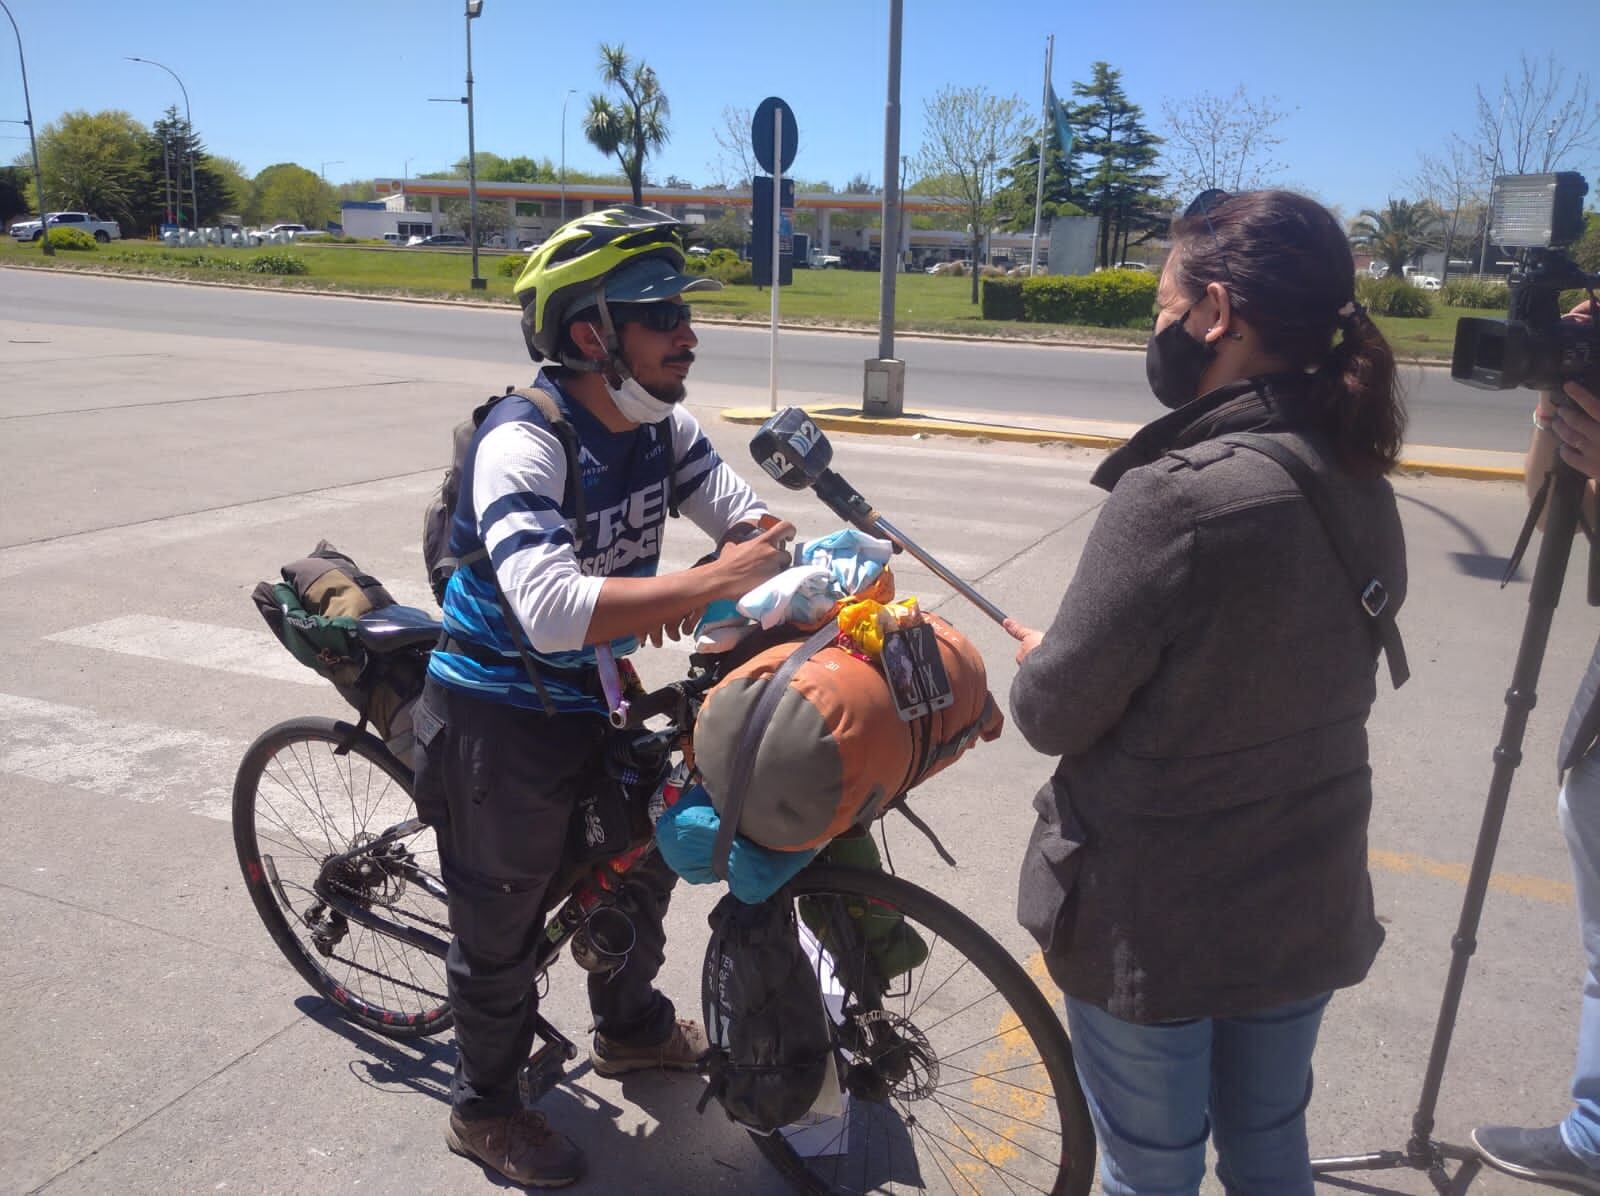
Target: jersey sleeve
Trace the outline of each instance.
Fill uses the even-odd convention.
[[[567,463],[562,444],[550,430],[526,421],[508,421],[484,435],[478,446],[474,469],[472,501],[479,533],[500,586],[537,652],[573,651],[582,647],[604,579],[580,573],[572,527],[559,508],[566,483]]]
[[[681,511],[713,539],[720,539],[735,523],[753,521],[767,513],[767,508],[744,479],[723,461],[691,412],[682,403],[675,405],[670,417],[676,475],[677,501]]]

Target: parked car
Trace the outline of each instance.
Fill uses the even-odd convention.
[[[405,240],[399,232],[386,232],[381,235],[382,241],[387,244],[394,245],[402,245]]]
[[[408,244],[415,247],[465,247],[468,243],[465,237],[459,234],[438,233],[420,238],[413,238]]]
[[[115,221],[104,221],[89,213],[64,211],[45,213],[45,219],[51,228],[74,228],[92,235],[96,241],[103,243],[121,238],[120,227]],[[9,230],[14,239],[33,241],[40,240],[44,234],[44,223],[39,220],[17,221]]]

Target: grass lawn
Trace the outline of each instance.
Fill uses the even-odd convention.
[[[485,291],[470,290],[470,253],[453,250],[307,244],[250,249],[173,249],[152,242],[125,241],[83,252],[58,251],[51,262],[56,267],[105,270],[290,289],[303,288],[511,303],[513,278],[500,274],[498,265],[510,255],[480,250],[479,273],[488,282]],[[900,274],[896,287],[897,329],[1013,338],[1142,344],[1149,332],[1145,326],[1121,329],[982,320],[970,297],[970,279],[917,274]],[[880,277],[874,272],[833,270],[799,270],[781,296],[780,313],[784,323],[876,327]],[[1449,359],[1457,317],[1467,315],[1504,316],[1503,312],[1438,307],[1432,317],[1416,319],[1376,318],[1398,356]],[[770,292],[747,286],[730,286],[717,293],[696,295],[692,302],[706,315],[765,323],[770,310]],[[260,275],[227,268],[222,262],[246,263],[267,253],[287,253],[306,262],[308,273],[289,276]],[[0,264],[45,264],[40,245],[0,237]]]

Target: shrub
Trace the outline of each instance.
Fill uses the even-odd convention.
[[[751,285],[753,280],[753,268],[749,262],[739,261],[735,255],[733,262],[708,267],[708,273],[726,285]]]
[[[1439,294],[1441,302],[1448,307],[1488,309],[1505,309],[1508,299],[1508,287],[1502,282],[1479,279],[1458,279],[1444,284]]]
[[[1041,276],[1022,280],[1023,319],[1035,322],[1086,324],[1103,327],[1141,326],[1148,322],[1154,305],[1158,279],[1146,271],[1107,270],[1084,276]]]
[[[714,248],[705,257],[706,264],[713,269],[717,267],[726,267],[738,264],[740,260],[739,256],[734,250],[727,248]]]
[[[92,251],[97,249],[97,243],[92,235],[78,228],[58,227],[53,225],[49,230],[49,242],[52,248],[70,251]],[[43,247],[43,239],[36,243]]]
[[[519,255],[502,258],[497,267],[497,272],[499,276],[513,280],[519,276],[527,264],[526,256]]]
[[[684,272],[693,275],[706,275],[708,271],[707,257],[703,255],[686,255]]]
[[[304,260],[288,253],[280,252],[268,252],[259,255],[247,262],[244,267],[246,271],[259,274],[286,275],[299,275],[308,273],[309,268]]]
[[[1023,283],[1021,279],[1003,278],[987,278],[981,282],[981,315],[984,320],[1020,320],[1024,318],[1023,294]]]
[[[1357,297],[1370,314],[1406,318],[1421,318],[1433,315],[1433,303],[1429,293],[1408,283],[1404,279],[1386,278],[1380,279],[1357,279]]]

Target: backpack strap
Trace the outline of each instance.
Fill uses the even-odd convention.
[[[1402,639],[1389,602],[1389,592],[1382,580],[1359,566],[1357,554],[1336,515],[1320,480],[1307,462],[1281,441],[1260,434],[1236,433],[1221,438],[1224,442],[1252,450],[1271,459],[1284,469],[1313,509],[1351,585],[1361,609],[1370,620],[1376,641],[1385,655],[1393,687],[1399,689],[1410,676]]]
[[[739,739],[731,765],[729,785],[720,814],[720,823],[713,845],[711,862],[714,874],[720,879],[727,880],[729,858],[761,740],[790,681],[802,665],[816,653],[834,642],[839,634],[836,622],[831,619],[792,653],[770,677]]]
[[[582,489],[576,432],[552,396],[537,386],[520,389],[508,387],[504,395],[493,398],[483,409],[487,414],[487,409],[502,398],[515,396],[526,400],[538,411],[562,445],[566,456],[566,476],[564,502],[571,510],[580,538],[586,522],[586,511]],[[559,712],[541,678],[525,632],[491,566],[486,571],[494,588],[497,604],[510,636],[517,649],[527,675],[539,697],[546,714],[553,716]],[[489,556],[485,545],[458,559],[457,567],[471,566]]]

